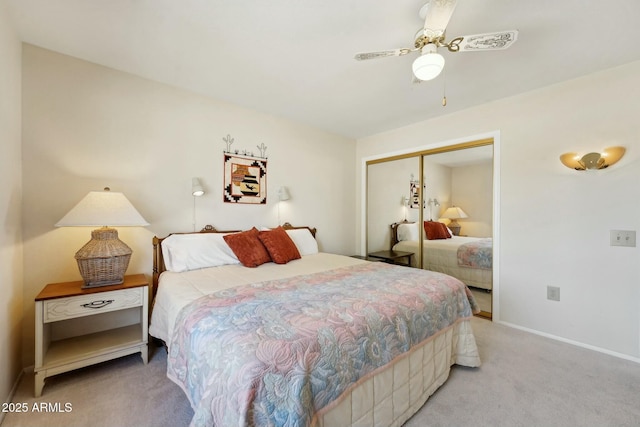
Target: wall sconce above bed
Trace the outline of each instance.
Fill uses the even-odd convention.
[[[200,182],[199,178],[194,177],[193,179],[192,177],[192,195],[195,197],[199,197],[205,194],[204,190]]]
[[[407,208],[409,204],[409,199],[408,197],[403,195],[401,198],[401,205],[403,208],[404,217],[404,221],[408,220],[407,219]]]
[[[277,193],[278,197],[278,207],[277,205],[278,213],[277,211],[278,217],[278,225],[282,224],[281,223],[280,216],[281,202],[290,200],[291,196],[287,187],[285,186],[280,186]]]
[[[196,227],[196,198],[203,196],[205,192],[198,177],[194,177],[192,180],[192,185],[193,207],[193,230],[195,233]]]
[[[285,201],[290,199],[290,197],[291,197],[287,187],[283,186],[281,186],[278,190],[278,197],[279,201]]]
[[[604,169],[618,162],[623,156],[626,151],[624,147],[617,146],[607,148],[601,153],[597,153],[593,152],[586,154],[581,157],[576,153],[566,153],[560,156],[560,161],[567,167],[578,171]]]
[[[440,204],[438,200],[434,198],[435,199],[430,199],[432,198],[428,199],[427,205],[429,206],[429,220],[431,220],[433,219],[432,210],[432,206],[439,207],[440,207]]]

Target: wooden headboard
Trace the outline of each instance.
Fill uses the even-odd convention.
[[[282,226],[285,230],[302,229],[308,229],[311,233],[314,238],[316,237],[317,228],[313,227],[305,226],[295,227],[291,225],[291,224],[287,222],[282,225]]]
[[[412,221],[402,220],[404,221],[394,223],[390,225],[391,229],[391,235],[390,250],[393,250],[393,247],[399,242],[397,232],[398,234],[398,226],[402,224],[409,224],[413,223]]]
[[[176,233],[172,233],[162,238],[154,236],[152,240],[153,246],[153,251],[152,296],[155,297],[155,293],[157,289],[158,282],[160,274],[166,270],[162,250],[162,241],[173,234],[189,234],[212,233],[233,233],[242,231],[240,230],[227,230],[221,231],[210,225],[206,225],[203,229],[198,232]],[[294,227],[290,223],[286,223],[281,226],[286,230],[295,229],[308,229],[315,239],[317,229],[308,226]]]

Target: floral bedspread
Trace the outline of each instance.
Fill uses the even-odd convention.
[[[465,267],[485,269],[492,269],[492,255],[493,251],[492,238],[487,238],[485,239],[481,239],[477,241],[464,244],[458,248],[457,253],[458,265]]]
[[[238,287],[202,297],[185,307],[179,314],[168,358],[168,376],[184,389],[195,411],[191,426],[310,426],[315,413],[336,399],[354,383],[422,341],[479,310],[463,282],[444,274],[381,263],[367,263],[318,273]]]

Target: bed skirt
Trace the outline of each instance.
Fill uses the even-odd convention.
[[[419,410],[427,400],[448,378],[451,366],[455,364],[470,367],[480,367],[480,360],[471,326],[470,319],[462,319],[450,327],[431,337],[421,344],[361,380],[349,389],[337,400],[319,412],[314,419],[313,425],[321,427],[359,426],[400,426]]]

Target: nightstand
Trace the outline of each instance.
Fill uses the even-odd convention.
[[[389,250],[390,251],[380,251],[367,254],[369,258],[376,258],[388,263],[402,265],[407,266],[411,266],[411,260],[414,254],[413,252],[409,252]],[[404,258],[406,258],[404,262],[399,262]]]
[[[35,397],[41,396],[46,378],[65,372],[131,354],[140,352],[144,363],[148,363],[148,319],[149,283],[143,274],[126,276],[122,284],[85,289],[81,288],[83,281],[68,282],[48,284],[36,297],[35,318],[36,331],[35,354]]]

